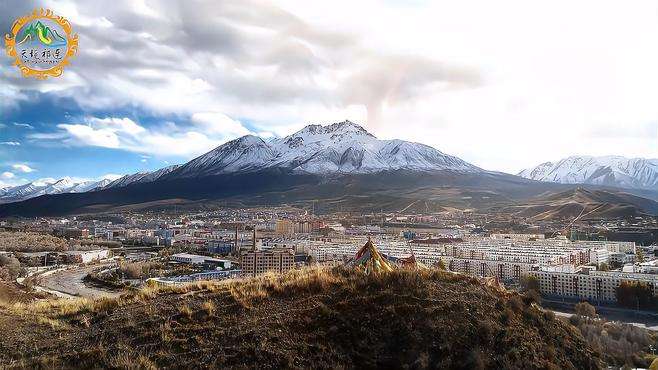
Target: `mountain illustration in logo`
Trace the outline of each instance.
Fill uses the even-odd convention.
[[[16,45],[22,45],[37,42],[44,46],[54,48],[61,47],[66,45],[66,39],[59,34],[56,30],[44,25],[41,21],[30,24],[24,31],[24,35],[20,42]]]

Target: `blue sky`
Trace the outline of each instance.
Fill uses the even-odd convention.
[[[543,162],[579,154],[658,158],[658,69],[658,3],[649,0],[623,3],[616,1],[478,1],[334,1],[325,3],[291,0],[273,2],[249,0],[194,1],[117,0],[93,2],[0,0],[0,33],[7,33],[15,18],[42,6],[68,18],[79,37],[79,52],[62,76],[44,81],[23,78],[8,56],[0,54],[0,187],[39,179],[69,177],[91,179],[155,169],[186,161],[240,135],[285,136],[309,124],[352,120],[382,139],[396,138],[424,143],[487,169],[514,173]]]
[[[118,116],[127,117],[148,127],[159,120],[166,121],[175,117],[159,117],[143,113],[136,109],[129,110],[124,109],[106,110],[82,110],[72,98],[59,98],[54,94],[32,92],[27,100],[21,101],[15,107],[3,111],[1,120],[2,139],[5,143],[0,150],[0,160],[3,164],[2,171],[15,172],[14,181],[21,179],[58,178],[64,176],[83,178],[100,178],[104,176],[153,170],[185,160],[179,156],[166,154],[155,156],[148,153],[143,153],[99,146],[70,143],[64,145],[65,138],[58,135],[57,124],[75,124],[85,120],[89,116],[102,118]],[[12,168],[16,164],[23,164],[34,170],[29,173]],[[185,119],[178,118],[179,123]],[[54,135],[49,139],[47,135]]]

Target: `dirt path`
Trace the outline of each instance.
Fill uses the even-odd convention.
[[[64,297],[69,297],[73,296],[90,298],[113,297],[119,296],[122,292],[111,291],[85,284],[83,280],[88,274],[94,270],[105,265],[93,265],[76,267],[44,274],[37,279],[37,289],[41,288],[46,291],[53,291],[58,295]]]

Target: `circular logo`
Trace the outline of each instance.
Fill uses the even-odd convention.
[[[69,59],[76,54],[78,46],[78,35],[72,33],[71,24],[64,18],[56,15],[50,10],[39,9],[26,16],[18,18],[12,26],[11,33],[4,36],[7,54],[15,60],[14,64],[19,67],[24,77],[34,77],[40,79],[45,79],[49,76],[56,77],[61,76],[63,72],[63,67],[69,64]]]

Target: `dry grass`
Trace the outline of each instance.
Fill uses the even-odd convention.
[[[399,270],[392,273],[369,275],[355,269],[314,267],[289,272],[284,275],[269,274],[249,279],[194,283],[174,286],[152,286],[111,299],[89,300],[83,299],[47,301],[33,304],[11,305],[9,309],[22,314],[23,330],[16,330],[15,339],[28,332],[36,316],[44,330],[21,346],[19,354],[5,356],[4,363],[25,358],[28,364],[39,364],[51,357],[59,361],[46,364],[49,368],[69,365],[127,368],[182,367],[249,368],[265,364],[273,368],[307,368],[312,366],[371,368],[430,367],[449,368],[461,365],[473,368],[483,364],[487,367],[509,368],[535,360],[546,366],[553,364],[569,367],[591,368],[595,357],[582,347],[582,341],[558,320],[548,319],[531,303],[522,298],[510,301],[508,296],[474,278],[442,271]],[[43,349],[34,350],[33,344],[51,340]],[[70,327],[59,333],[64,324]]]
[[[213,316],[216,310],[216,307],[213,301],[208,300],[203,303],[201,307],[204,312],[209,316]]]
[[[68,318],[80,314],[95,314],[107,312],[131,304],[148,301],[159,295],[166,294],[192,294],[202,292],[227,292],[244,307],[250,307],[255,303],[270,296],[286,296],[301,293],[312,293],[326,290],[339,285],[346,286],[355,291],[368,284],[375,283],[382,285],[400,283],[399,279],[408,280],[403,283],[412,285],[421,280],[433,278],[439,275],[445,279],[464,280],[472,284],[480,284],[477,279],[435,270],[422,270],[399,274],[392,278],[391,274],[367,275],[357,270],[338,268],[329,268],[316,266],[292,271],[285,274],[268,273],[254,278],[219,281],[203,281],[171,286],[149,285],[135,292],[125,294],[116,298],[89,299],[85,298],[44,300],[30,303],[5,304],[5,307],[20,315],[45,314],[52,318]],[[208,307],[201,307],[206,311],[215,311],[209,306],[213,303],[208,301]],[[359,275],[358,279],[353,275]],[[395,282],[390,279],[399,280]]]
[[[151,362],[149,358],[141,354],[135,354],[130,351],[125,351],[115,356],[111,361],[114,367],[121,369],[157,369],[157,367]]]
[[[42,316],[37,316],[36,319],[38,324],[43,325],[49,326],[52,329],[58,331],[62,330],[66,330],[70,328],[66,323],[60,320],[50,318]]]
[[[193,313],[192,309],[187,305],[185,304],[186,305],[182,305],[179,309],[180,314],[185,317],[187,318],[191,318]]]

